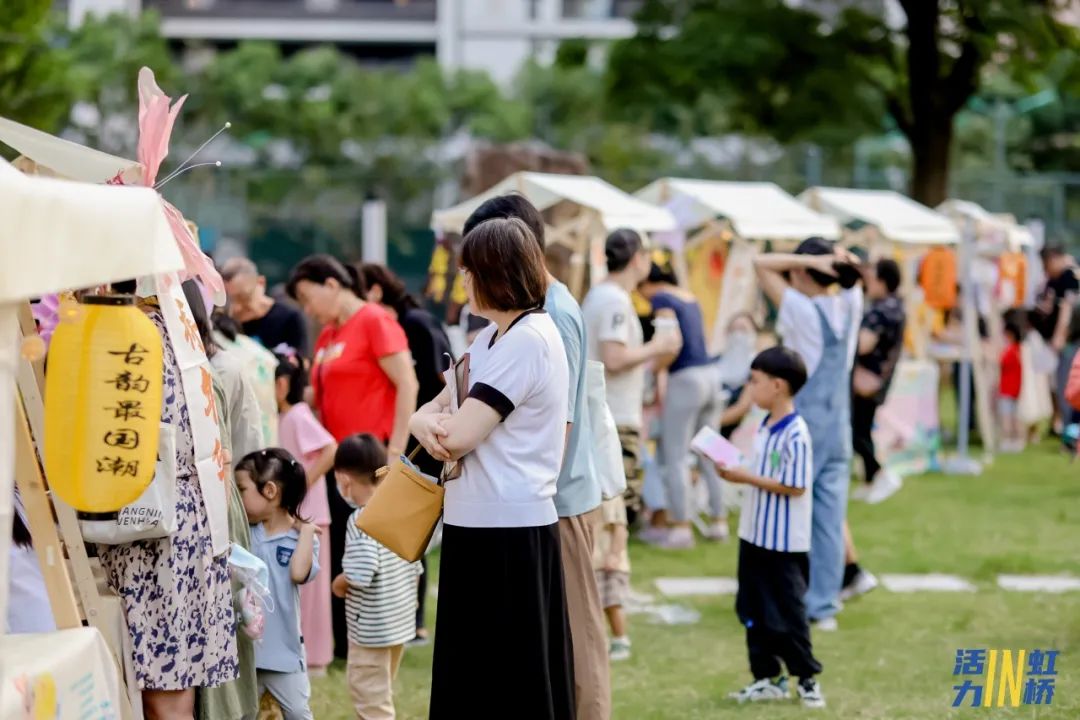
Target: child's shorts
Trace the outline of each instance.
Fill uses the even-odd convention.
[[[1000,418],[1013,417],[1017,414],[1018,399],[1006,396],[998,396],[998,413]]]
[[[620,571],[595,570],[595,574],[602,607],[606,608],[618,606],[625,606],[629,598],[630,583],[629,578],[629,573]]]

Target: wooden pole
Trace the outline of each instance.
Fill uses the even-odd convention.
[[[16,465],[16,483],[27,514],[28,523],[57,628],[66,629],[81,627],[82,622],[71,581],[66,569],[63,548],[55,525],[42,471],[38,461],[26,414],[21,401],[15,405],[16,421],[15,451]]]
[[[111,637],[106,624],[101,616],[101,602],[89,557],[82,536],[75,510],[54,495],[51,500],[67,553],[71,575],[87,621],[99,629],[106,638]],[[20,357],[18,372],[18,384],[32,436],[36,440],[38,457],[43,458],[44,418],[43,396],[44,384],[44,360],[31,361]],[[30,337],[36,330],[29,304],[25,303],[20,309],[19,320],[22,337]]]

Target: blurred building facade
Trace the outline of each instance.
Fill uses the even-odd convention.
[[[273,40],[289,47],[332,42],[362,60],[407,63],[420,56],[435,56],[444,67],[484,70],[501,83],[509,83],[526,60],[550,61],[560,41],[571,38],[598,41],[597,45],[634,34],[633,16],[641,0],[65,0],[71,23],[79,23],[87,14],[132,13],[153,10],[161,14],[163,35],[175,41],[200,41],[209,45],[229,46],[245,39]]]

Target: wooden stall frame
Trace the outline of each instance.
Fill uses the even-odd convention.
[[[120,704],[121,719],[141,718],[141,710],[135,710],[125,679],[124,648],[113,646],[111,630],[107,624],[101,597],[82,535],[75,510],[49,491],[43,467],[44,409],[43,401],[44,379],[44,358],[32,361],[20,356],[17,361],[16,438],[16,483],[27,514],[28,525],[38,557],[57,628],[66,629],[83,626],[83,619],[98,630],[109,646],[116,662],[122,689]],[[19,341],[37,334],[29,303],[22,303],[19,309]]]

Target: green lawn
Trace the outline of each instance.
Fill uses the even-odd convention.
[[[833,634],[815,633],[815,651],[825,668],[821,680],[830,707],[812,713],[795,704],[739,707],[724,698],[748,679],[742,629],[734,616],[732,596],[677,600],[701,611],[701,623],[688,626],[656,626],[637,618],[632,627],[635,657],[612,668],[616,719],[823,718],[927,719],[952,718],[1080,718],[1080,593],[1050,594],[1005,593],[992,584],[996,573],[1080,573],[1080,470],[1048,445],[1019,456],[1002,457],[980,478],[931,476],[909,479],[901,493],[880,506],[852,505],[850,519],[863,565],[879,573],[951,572],[975,580],[977,594],[893,594],[880,590],[851,604],[840,614],[841,631]],[[961,647],[1061,649],[1055,699],[1051,706],[1010,709],[951,709],[954,654]],[[736,547],[732,543],[673,553],[633,545],[634,588],[656,595],[652,580],[661,576],[735,575]],[[426,718],[431,647],[408,650],[396,687],[399,718]],[[314,681],[313,708],[317,720],[352,718],[342,666],[334,666],[327,677]]]

